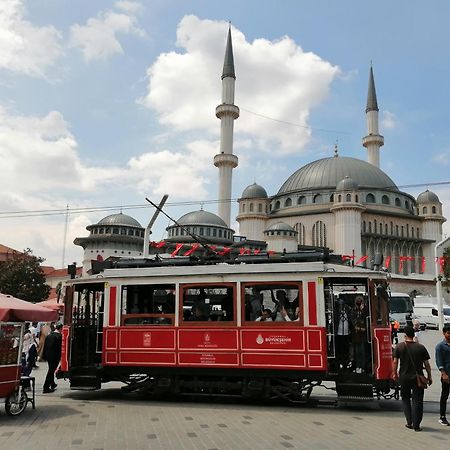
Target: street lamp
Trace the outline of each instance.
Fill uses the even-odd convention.
[[[438,248],[443,246],[446,242],[450,240],[450,237],[447,237],[436,244],[434,249],[435,263],[436,287],[436,292],[438,305],[438,312],[439,328],[442,332],[444,323],[443,310],[442,286],[442,275],[440,275],[440,265],[438,255]]]

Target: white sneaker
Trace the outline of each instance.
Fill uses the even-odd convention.
[[[441,417],[438,421],[441,425],[448,426],[450,426],[450,424],[446,418],[447,417]]]

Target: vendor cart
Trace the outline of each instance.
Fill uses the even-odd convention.
[[[28,402],[31,402],[34,408],[34,383],[32,384],[33,392],[32,398],[29,397],[22,383],[23,379],[26,378],[28,382],[32,377],[25,377],[21,377],[21,367],[22,345],[25,321],[52,321],[57,320],[58,315],[57,311],[53,311],[43,307],[16,298],[8,295],[0,294],[0,398],[5,398],[5,409],[8,414],[15,416],[20,414],[26,409]]]

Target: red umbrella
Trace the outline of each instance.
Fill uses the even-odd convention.
[[[38,305],[43,307],[61,312],[63,311],[64,307],[64,303],[60,302],[60,303],[57,302],[57,298],[52,298],[38,303]]]
[[[37,321],[54,321],[58,320],[58,312],[38,305],[27,302],[9,295],[1,294],[0,292],[0,321],[28,321],[32,322]]]

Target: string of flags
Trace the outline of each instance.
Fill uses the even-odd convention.
[[[180,256],[190,256],[200,249],[200,244],[196,243],[192,244],[175,243],[175,248],[171,253],[171,257]],[[357,266],[361,265],[368,260],[369,256],[365,254],[357,259],[354,255],[342,255],[342,262],[355,261],[353,265]],[[399,264],[398,271],[402,272],[406,262],[416,260],[416,257],[410,256],[399,256],[398,258]],[[450,257],[439,257],[433,258],[434,262],[439,264],[441,274],[442,273],[446,264],[450,264]],[[262,251],[259,249],[255,249],[239,248],[239,255],[257,255]],[[230,247],[222,247],[216,252],[220,256],[226,256],[231,252],[232,248]],[[166,241],[154,242],[150,242],[150,246],[154,248],[160,249],[168,244]],[[386,256],[383,263],[383,267],[388,268],[391,266],[392,260],[398,257]],[[423,255],[418,257],[421,267],[421,273],[424,273],[426,269],[426,259]],[[214,251],[218,248],[216,245],[210,245],[207,247]],[[276,253],[276,252],[270,250],[265,252],[270,255]]]

